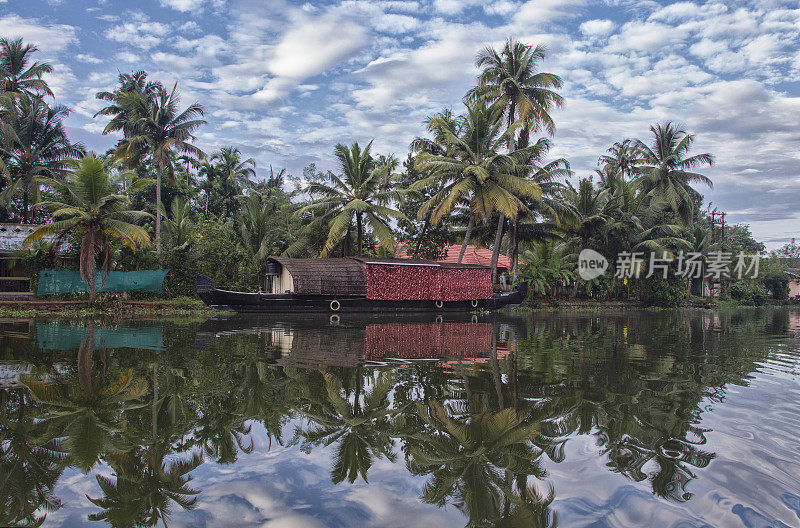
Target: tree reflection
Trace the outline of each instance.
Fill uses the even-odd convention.
[[[343,397],[342,382],[330,372],[322,372],[325,389],[323,393],[311,390],[307,391],[306,403],[298,409],[309,421],[309,427],[297,427],[296,436],[302,440],[301,448],[307,452],[315,446],[336,444],[331,473],[332,482],[339,483],[347,479],[351,484],[360,476],[366,483],[368,471],[376,459],[385,458],[393,462],[396,458],[392,436],[397,433],[393,418],[400,410],[391,408],[388,396],[394,385],[392,374],[385,372],[378,373],[371,388],[362,395],[362,374],[356,371],[356,388],[352,398]]]
[[[125,427],[124,412],[142,406],[137,400],[147,392],[147,386],[144,380],[134,377],[132,368],[120,374],[114,374],[107,367],[107,349],[100,350],[103,367],[99,369],[94,367],[93,335],[94,328],[90,327],[88,335],[82,342],[77,355],[77,374],[50,374],[49,379],[43,380],[24,375],[19,379],[28,389],[31,395],[47,409],[46,421],[51,438],[62,439],[62,447],[69,455],[69,463],[88,473],[105,452],[120,452],[129,447],[122,433]]]
[[[53,491],[56,482],[63,472],[63,461],[66,456],[58,441],[47,436],[44,422],[38,419],[40,411],[22,390],[0,391],[0,526],[24,525],[39,526],[46,520],[43,512],[57,510],[62,504]]]

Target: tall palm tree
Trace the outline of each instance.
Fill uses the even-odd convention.
[[[129,112],[130,108],[125,103],[123,95],[133,93],[138,94],[149,100],[155,100],[159,90],[164,87],[159,81],[147,81],[147,72],[140,70],[130,73],[120,73],[118,77],[118,87],[113,91],[102,91],[95,94],[97,99],[106,101],[110,104],[98,111],[94,116],[113,116],[104,129],[103,134],[119,131],[123,132],[124,137],[129,137],[133,132],[131,128],[134,122]]]
[[[327,256],[349,230],[354,218],[356,223],[356,238],[358,255],[363,255],[364,222],[370,227],[382,246],[391,249],[394,242],[391,230],[388,224],[389,218],[403,219],[403,214],[391,208],[387,204],[398,195],[397,191],[381,188],[382,178],[386,168],[378,165],[370,153],[372,141],[363,150],[356,141],[349,148],[341,143],[336,145],[335,152],[343,175],[328,174],[328,182],[313,182],[307,186],[306,192],[322,196],[299,210],[298,215],[313,210],[321,211],[329,222],[328,237],[322,250],[320,256]]]
[[[188,153],[199,158],[206,157],[202,150],[190,143],[195,139],[191,132],[206,122],[198,118],[204,115],[203,106],[194,103],[181,112],[178,108],[177,82],[170,93],[159,85],[152,99],[136,92],[121,93],[119,99],[130,121],[130,135],[121,140],[117,148],[117,156],[123,159],[134,159],[143,151],[148,152],[157,170],[156,195],[156,250],[160,258],[161,210],[161,195],[162,175],[166,171],[170,178],[174,180],[174,172],[172,152]]]
[[[236,207],[236,198],[241,195],[243,190],[252,186],[252,181],[255,176],[255,162],[251,157],[242,161],[240,151],[234,147],[224,147],[210,158],[214,164],[215,190],[219,193],[221,201],[221,214],[225,216],[233,214]]]
[[[557,75],[536,71],[537,66],[545,57],[547,50],[543,45],[530,46],[509,38],[500,52],[490,47],[480,52],[476,60],[476,66],[483,69],[478,78],[478,85],[467,93],[467,100],[472,101],[482,100],[488,103],[495,103],[503,109],[505,121],[508,127],[520,120],[525,125],[518,128],[519,135],[514,145],[515,138],[511,136],[507,138],[509,148],[528,146],[530,133],[544,129],[551,137],[555,131],[555,124],[550,114],[553,109],[563,106],[564,99],[553,90],[562,87],[562,81]]]
[[[53,96],[53,92],[43,78],[44,74],[50,73],[54,70],[49,63],[35,61],[31,65],[32,55],[39,50],[34,44],[23,44],[23,38],[12,40],[5,38],[0,38],[0,91],[26,95],[30,97],[40,97],[44,95]]]
[[[660,200],[666,203],[666,209],[676,215],[686,223],[692,222],[695,209],[702,196],[692,187],[692,183],[700,183],[712,188],[713,184],[709,177],[692,171],[694,168],[713,165],[713,155],[706,153],[686,157],[696,137],[670,122],[665,124],[652,125],[650,129],[653,135],[651,147],[639,140],[635,140],[635,147],[640,152],[642,161],[641,174],[638,180],[642,190],[655,200]]]
[[[91,302],[95,296],[95,271],[98,254],[105,254],[103,268],[107,277],[111,262],[110,243],[112,238],[134,249],[150,246],[149,234],[137,223],[151,216],[146,212],[130,210],[130,199],[120,192],[120,187],[109,177],[112,164],[108,161],[91,155],[79,160],[69,162],[73,169],[63,182],[50,179],[41,180],[47,185],[53,188],[58,196],[57,200],[41,202],[36,206],[51,209],[52,222],[38,227],[23,242],[24,248],[46,237],[55,237],[56,243],[71,235],[81,236],[79,264],[81,277],[87,285]]]
[[[274,253],[273,219],[274,210],[273,205],[259,193],[251,193],[242,200],[244,204],[240,215],[239,228],[238,234],[241,242],[252,262],[256,264],[257,269],[261,270],[263,264],[270,255]],[[259,272],[259,284],[261,287],[264,277]]]
[[[55,105],[51,107],[38,97],[31,97],[24,94],[14,100],[11,106],[4,109],[2,117],[4,128],[8,131],[0,141],[0,149],[12,183],[0,193],[0,200],[9,207],[12,199],[18,194],[22,193],[22,223],[28,223],[30,204],[38,202],[41,177],[57,179],[63,176],[68,159],[82,156],[85,151],[81,143],[70,143],[62,122],[69,115],[66,107]]]
[[[634,140],[630,139],[626,139],[621,142],[616,142],[607,150],[607,154],[600,156],[597,164],[607,169],[608,173],[617,174],[623,178],[632,179],[638,174],[639,168],[643,161],[639,150]]]
[[[501,117],[503,108],[478,102],[468,107],[462,135],[457,137],[449,128],[441,131],[448,151],[444,156],[422,152],[418,155],[415,167],[422,172],[427,172],[431,175],[412,184],[411,189],[417,190],[434,185],[443,185],[443,189],[437,193],[420,208],[420,218],[432,209],[432,222],[437,223],[465,199],[469,199],[469,209],[487,224],[495,213],[500,214],[497,231],[502,234],[504,217],[516,218],[520,211],[527,209],[520,197],[541,198],[541,188],[532,180],[518,176],[543,168],[529,162],[539,157],[549,146],[547,140],[541,139],[534,145],[505,152],[500,151],[523,123],[519,120],[504,130]],[[497,259],[493,254],[492,272],[495,277]],[[465,236],[462,251],[469,244],[469,237]]]

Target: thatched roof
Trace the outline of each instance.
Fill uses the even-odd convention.
[[[305,295],[346,295],[363,296],[366,291],[366,281],[364,264],[356,259],[346,258],[331,258],[301,259],[273,257],[268,260],[277,262],[288,270],[292,277],[294,285],[294,293]]]

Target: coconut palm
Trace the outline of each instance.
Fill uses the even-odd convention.
[[[539,158],[550,144],[542,138],[534,145],[504,153],[500,151],[523,123],[518,120],[504,131],[501,117],[503,109],[497,106],[488,106],[482,101],[468,107],[462,135],[457,137],[450,129],[442,129],[443,140],[448,152],[444,156],[422,152],[418,155],[415,168],[431,175],[412,184],[411,189],[416,190],[435,185],[443,185],[442,190],[437,193],[420,208],[420,218],[432,209],[432,222],[437,223],[464,200],[468,198],[470,212],[485,223],[489,223],[495,213],[499,215],[497,240],[502,232],[504,217],[516,218],[519,212],[528,209],[519,197],[541,198],[541,188],[534,181],[520,176],[543,168],[528,162]],[[495,277],[497,260],[494,255],[492,269]],[[469,244],[469,237],[465,235],[462,250]]]
[[[134,250],[150,245],[149,235],[138,223],[151,216],[145,212],[130,210],[130,198],[120,193],[120,188],[109,175],[113,165],[107,160],[91,155],[79,160],[72,160],[69,164],[73,169],[67,176],[65,181],[42,179],[44,183],[54,189],[57,196],[56,200],[41,202],[36,206],[51,210],[52,221],[35,229],[23,242],[24,248],[46,237],[55,237],[54,245],[72,235],[80,237],[79,269],[81,277],[87,285],[91,302],[95,299],[95,271],[98,255],[104,254],[104,283],[111,265],[111,239],[116,240]]]
[[[692,223],[694,211],[702,197],[691,185],[697,182],[712,187],[711,178],[692,171],[692,169],[713,164],[713,155],[706,153],[686,157],[696,138],[672,123],[653,125],[649,128],[653,135],[653,142],[650,147],[640,140],[636,140],[634,146],[640,152],[642,162],[641,175],[637,180],[642,190],[654,200],[659,200],[665,203],[665,209],[671,212],[687,223]]]
[[[643,161],[639,150],[634,140],[630,139],[626,139],[621,142],[616,142],[607,150],[607,154],[600,156],[597,164],[604,168],[607,174],[617,174],[623,178],[632,179],[638,174],[641,165]]]
[[[128,136],[121,140],[116,150],[116,155],[124,160],[138,159],[141,152],[148,152],[157,171],[156,194],[156,251],[160,257],[161,211],[161,194],[162,176],[165,171],[170,178],[174,181],[173,152],[187,153],[199,158],[205,158],[204,152],[189,142],[195,139],[191,132],[206,122],[198,118],[204,115],[203,106],[194,103],[181,112],[178,108],[177,82],[170,93],[161,86],[156,87],[152,98],[137,92],[127,92],[119,94],[119,100],[130,123],[122,126],[129,128]]]
[[[191,203],[186,198],[178,197],[173,200],[170,209],[169,215],[162,204],[162,214],[165,218],[164,224],[164,228],[170,247],[173,251],[184,252],[189,248],[192,242],[195,229],[195,226],[191,219]]]
[[[401,219],[403,214],[387,206],[390,201],[398,196],[398,192],[381,188],[381,184],[387,167],[378,165],[370,153],[372,141],[362,150],[356,141],[349,148],[342,144],[336,144],[335,151],[342,173],[341,177],[328,172],[327,181],[313,182],[306,187],[306,192],[320,197],[298,211],[299,215],[312,211],[319,211],[324,219],[329,222],[328,236],[320,255],[324,257],[338,244],[349,230],[354,219],[356,224],[356,238],[358,255],[363,255],[363,243],[365,223],[370,227],[382,246],[393,250],[394,239],[388,222],[390,218]]]
[[[476,66],[483,69],[478,78],[478,85],[467,93],[467,100],[472,101],[482,100],[488,103],[496,103],[503,111],[506,124],[510,127],[519,120],[525,125],[518,128],[519,135],[515,144],[513,135],[507,138],[509,148],[528,146],[530,133],[544,129],[551,137],[555,131],[555,124],[549,112],[563,105],[563,98],[553,90],[561,87],[562,83],[559,77],[550,73],[536,72],[537,65],[545,58],[547,50],[543,45],[530,46],[509,38],[500,52],[492,48],[487,48],[480,52],[476,60]]]
[[[220,215],[227,216],[233,214],[237,206],[236,198],[242,195],[243,190],[252,186],[252,180],[255,176],[255,162],[251,157],[242,161],[240,151],[233,147],[227,147],[222,149],[210,158],[214,166],[214,173],[212,177],[214,181],[214,190],[218,195],[219,202],[217,206]]]
[[[0,194],[0,200],[8,207],[15,196],[22,195],[22,223],[28,223],[30,204],[39,201],[40,177],[55,178],[62,178],[69,158],[81,157],[84,153],[84,147],[79,143],[70,143],[62,122],[68,116],[68,110],[61,105],[48,106],[40,98],[23,95],[14,100],[10,107],[6,107],[3,111],[2,119],[6,132],[0,143],[0,148],[11,182]]]
[[[32,56],[39,49],[33,44],[23,44],[23,38],[12,40],[5,38],[0,38],[0,91],[17,94],[23,94],[30,97],[39,98],[44,95],[53,96],[53,92],[43,78],[44,74],[50,73],[54,70],[50,64],[36,61],[31,64]]]
[[[103,134],[121,131],[126,138],[133,134],[131,127],[134,122],[131,115],[129,105],[126,105],[123,95],[133,93],[138,94],[149,100],[154,100],[159,90],[164,87],[159,81],[147,81],[147,72],[141,70],[130,73],[120,73],[118,77],[118,87],[113,91],[102,91],[95,94],[97,99],[106,101],[110,104],[98,111],[94,116],[113,116],[104,129]]]

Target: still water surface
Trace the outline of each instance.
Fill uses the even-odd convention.
[[[404,318],[224,318],[201,321],[4,320],[0,329],[0,525],[43,522],[45,526],[194,526],[342,527],[365,526],[645,526],[800,527],[800,311],[768,309],[720,312],[539,313],[524,317]]]

